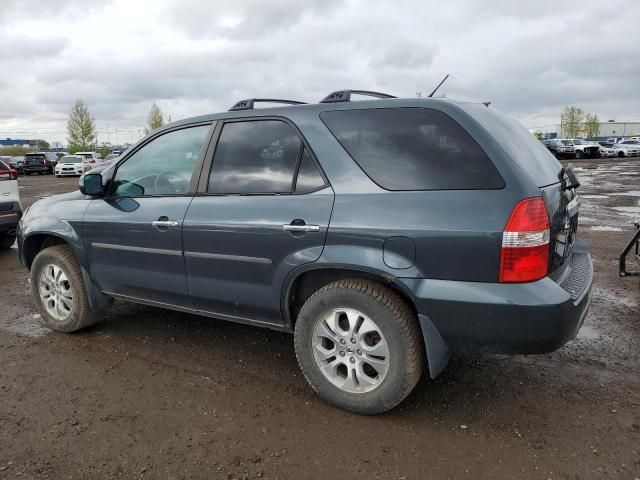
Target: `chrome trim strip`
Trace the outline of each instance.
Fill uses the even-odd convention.
[[[104,294],[110,296],[136,303],[179,311],[204,316],[240,323],[247,323],[254,324],[280,330],[288,330],[285,326],[270,322],[243,317],[203,310],[177,305],[125,295],[107,291],[103,291]]]
[[[246,256],[234,255],[220,254],[201,252],[197,252],[185,251],[184,253],[185,257],[200,258],[218,260],[225,260],[247,262],[254,263],[267,264],[271,264],[272,260],[268,258]]]
[[[172,250],[151,248],[122,245],[111,244],[95,242],[91,244],[93,247],[100,248],[116,250],[128,251],[142,253],[147,253],[167,255],[176,256],[182,256],[182,251]]]

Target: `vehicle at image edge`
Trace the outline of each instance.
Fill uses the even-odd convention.
[[[80,155],[68,155],[61,158],[55,168],[55,173],[56,177],[73,175],[78,176],[82,175],[91,169],[90,165],[86,162],[84,157]]]
[[[599,144],[595,142],[591,142],[580,139],[573,138],[571,139],[559,139],[565,146],[569,146],[574,148],[575,153],[573,157],[577,159],[588,158],[596,158],[600,157],[599,150]]]
[[[346,410],[373,415],[398,405],[412,390],[426,368],[434,379],[446,365],[452,352],[542,353],[558,349],[577,334],[588,310],[593,272],[587,245],[577,238],[579,200],[573,167],[564,167],[520,124],[485,105],[444,99],[397,99],[370,91],[378,100],[350,102],[351,91],[340,91],[317,104],[254,109],[257,98],[238,102],[231,111],[182,120],[158,129],[133,146],[113,164],[82,176],[79,191],[38,200],[26,213],[20,224],[18,245],[21,262],[31,271],[31,289],[45,326],[68,333],[93,325],[114,298],[294,333],[295,353],[305,378],[322,398]]]
[[[613,144],[611,148],[615,150],[616,155],[619,157],[627,157],[640,156],[640,145],[633,143],[633,141],[625,140],[621,142]]]
[[[614,149],[612,144],[605,142],[598,142],[599,146],[600,155],[603,159],[604,158],[616,157],[616,150]]]
[[[19,195],[18,180],[18,175],[15,169],[10,168],[8,164],[0,160],[0,249],[5,249],[9,248],[15,243],[17,226],[22,213],[22,208]]]
[[[24,163],[23,168],[25,175],[38,174],[53,174],[55,165],[57,164],[57,156],[52,152],[36,152],[32,153],[28,153],[24,155]]]
[[[575,148],[571,145],[565,145],[561,140],[557,139],[548,139],[543,141],[543,143],[550,152],[557,158],[575,158]]]

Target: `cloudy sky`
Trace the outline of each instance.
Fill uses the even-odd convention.
[[[315,102],[333,90],[348,88],[372,89],[410,97],[421,91],[427,94],[447,72],[452,75],[441,91],[448,97],[493,102],[493,106],[514,116],[529,128],[557,125],[563,105],[574,104],[599,115],[602,120],[640,120],[640,0],[448,0],[152,0],[2,0],[0,15],[0,136],[66,141],[66,119],[75,98],[83,98],[96,118],[100,141],[123,142],[137,140],[153,101],[174,119],[227,109],[237,100],[248,97],[279,97]]]

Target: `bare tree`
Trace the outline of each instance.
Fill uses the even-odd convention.
[[[570,138],[576,137],[582,126],[584,119],[584,111],[580,107],[574,106],[566,106],[561,116],[561,131],[563,136]]]
[[[152,131],[163,126],[165,123],[165,119],[163,114],[159,106],[154,102],[151,108],[147,118],[147,124],[144,130],[146,135]]]
[[[72,153],[84,150],[89,150],[94,146],[96,139],[96,131],[95,120],[84,103],[81,99],[77,99],[71,111],[67,125],[69,150]]]

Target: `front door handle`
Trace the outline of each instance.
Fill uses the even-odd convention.
[[[157,220],[151,222],[152,226],[159,229],[166,229],[176,227],[179,225],[179,221],[169,220],[166,216],[162,216]]]
[[[283,224],[282,227],[284,231],[295,232],[320,232],[320,225],[305,225],[287,224]]]

